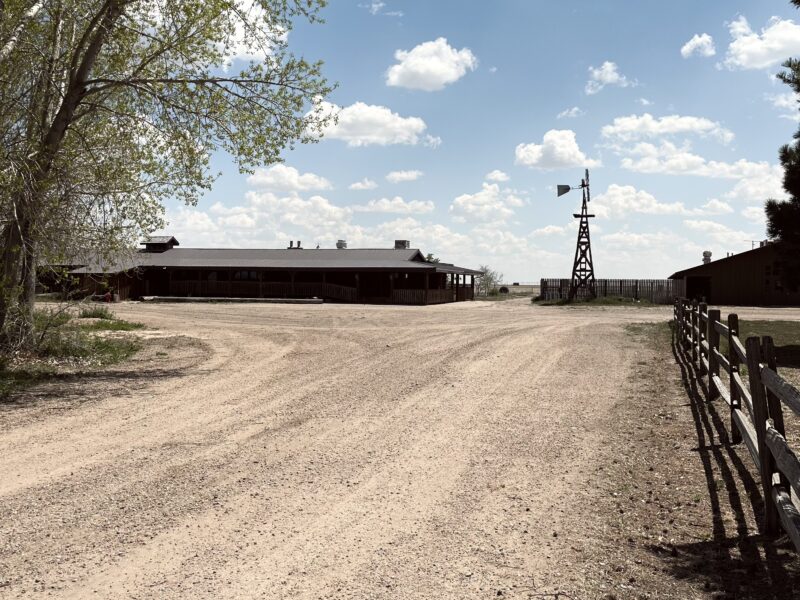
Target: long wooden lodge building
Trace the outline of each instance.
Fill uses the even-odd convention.
[[[336,249],[307,249],[292,241],[287,249],[226,249],[180,248],[177,240],[170,236],[155,236],[143,241],[144,248],[113,264],[97,259],[84,259],[85,264],[72,264],[67,266],[82,293],[95,294],[110,291],[122,300],[149,297],[255,298],[320,298],[326,301],[366,303],[425,305],[470,300],[474,298],[475,278],[479,271],[439,262],[427,262],[420,250],[411,248],[407,240],[397,240],[392,249],[348,249],[345,241],[338,241]]]

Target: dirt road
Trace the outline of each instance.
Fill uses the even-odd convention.
[[[146,375],[121,372],[81,383],[81,389],[45,390],[32,403],[0,409],[0,598],[429,598],[518,597],[568,588],[582,577],[580,567],[562,563],[576,525],[575,493],[592,467],[592,457],[615,428],[610,416],[638,354],[623,326],[628,322],[667,320],[670,309],[570,310],[536,307],[523,300],[421,307],[246,305],[120,305],[118,315],[153,327],[166,343],[143,364]],[[191,336],[201,342],[168,342],[171,335]]]

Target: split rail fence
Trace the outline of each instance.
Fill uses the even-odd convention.
[[[672,304],[676,298],[685,295],[684,284],[683,280],[621,279],[596,279],[595,284],[595,290],[598,297],[620,297],[638,300],[646,300],[655,304]],[[558,300],[568,298],[571,279],[550,279],[542,278],[540,282],[540,295],[545,300]]]
[[[800,415],[800,392],[778,374],[773,339],[768,336],[748,338],[743,345],[739,337],[739,323],[737,314],[729,314],[723,323],[719,309],[709,309],[707,304],[680,298],[675,301],[674,310],[675,333],[685,355],[691,362],[699,378],[707,380],[708,400],[723,398],[730,408],[731,441],[735,443],[744,442],[760,474],[765,510],[763,525],[765,534],[779,534],[781,525],[800,552],[800,515],[798,499],[800,495],[800,461],[787,442],[782,407],[786,404],[795,414]],[[727,340],[727,350],[724,355],[719,348],[722,338]],[[748,383],[743,381],[740,371],[741,366],[746,366]],[[722,369],[729,375],[727,384],[719,377]]]

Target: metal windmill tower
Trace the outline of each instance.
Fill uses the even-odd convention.
[[[582,191],[582,206],[580,214],[573,214],[574,217],[580,220],[568,299],[571,302],[578,294],[596,297],[595,280],[590,238],[589,219],[596,216],[588,213],[588,203],[590,199],[589,174],[588,168],[579,187]],[[567,185],[558,185],[558,198],[573,189],[577,189]]]

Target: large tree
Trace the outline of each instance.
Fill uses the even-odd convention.
[[[234,156],[243,171],[280,160],[280,152],[296,142],[316,141],[331,115],[323,115],[320,100],[332,90],[320,72],[320,64],[296,57],[288,50],[288,35],[296,18],[319,21],[318,12],[326,0],[0,0],[0,303],[0,332],[6,331],[11,314],[30,325],[37,262],[47,253],[74,251],[76,247],[112,250],[131,245],[142,232],[149,232],[161,225],[163,199],[176,198],[194,204],[215,178],[208,165],[211,152],[219,147]]]
[[[781,271],[783,283],[789,290],[796,291],[800,286],[800,128],[794,135],[795,142],[780,147],[779,157],[784,170],[783,186],[789,197],[787,201],[768,200],[765,206],[767,221],[767,232],[770,239],[781,242]],[[800,97],[800,59],[793,58],[786,61],[783,65],[787,70],[777,75],[781,80],[792,88],[796,95]],[[800,9],[800,0],[792,0],[793,4]]]

